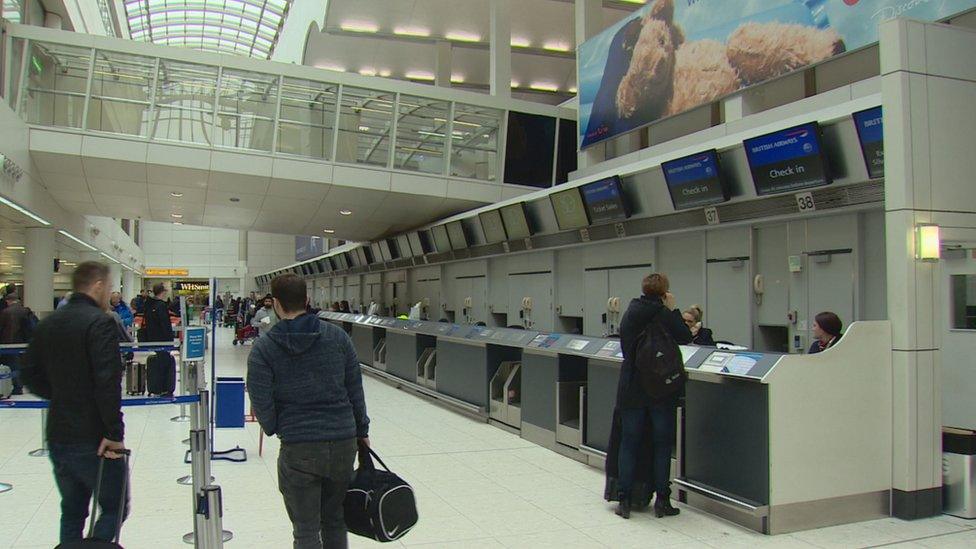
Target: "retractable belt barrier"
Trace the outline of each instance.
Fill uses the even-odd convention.
[[[223,543],[232,539],[232,533],[222,529],[222,502],[220,487],[214,484],[210,471],[212,448],[208,427],[211,414],[209,391],[198,387],[197,370],[197,361],[181,361],[181,386],[185,394],[177,396],[121,398],[121,407],[129,407],[171,405],[190,406],[190,435],[191,449],[188,454],[191,471],[188,484],[193,486],[192,508],[194,519],[194,530],[183,537],[183,541],[202,549],[219,549],[223,547]],[[36,399],[2,399],[0,403],[0,410],[11,409],[41,409],[43,448],[30,452],[32,456],[47,456],[46,428],[47,410],[50,405],[49,401]],[[180,351],[179,341],[167,342],[120,343],[121,352],[147,353]],[[0,345],[0,355],[20,355],[26,351],[28,344]],[[0,482],[0,494],[13,490],[13,485]]]

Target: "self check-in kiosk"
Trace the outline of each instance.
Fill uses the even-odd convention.
[[[690,377],[679,419],[679,436],[674,466],[674,488],[681,501],[764,533],[780,533],[888,516],[890,510],[892,425],[891,398],[890,323],[860,322],[852,324],[838,344],[819,355],[790,355],[689,346],[680,347]],[[623,354],[618,340],[563,334],[321,312],[321,319],[340,324],[349,322],[368,353],[359,357],[367,372],[402,387],[439,400],[515,433],[530,441],[591,465],[603,467],[609,438]],[[385,372],[367,363],[379,341],[385,342]]]

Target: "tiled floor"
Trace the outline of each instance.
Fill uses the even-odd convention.
[[[681,516],[660,520],[647,513],[638,513],[629,521],[620,520],[602,499],[603,473],[529,443],[499,429],[466,418],[367,377],[366,382],[373,445],[391,468],[414,485],[422,520],[401,542],[384,545],[474,549],[506,547],[532,548],[635,547],[864,547],[886,545],[901,547],[976,547],[976,522],[944,517],[911,522],[888,519],[772,537],[757,534],[683,506]],[[169,421],[176,411],[168,407],[145,407],[126,410],[127,442],[132,449],[133,514],[125,525],[122,542],[128,548],[181,548],[181,536],[192,529],[190,489],[174,481],[190,471],[182,462],[187,425]],[[40,444],[38,411],[3,409],[0,413],[0,481],[15,483],[14,491],[0,495],[0,547],[49,548],[56,544],[59,500],[47,460],[26,455]],[[243,430],[218,430],[215,448],[226,449],[239,445],[248,451],[250,460],[242,464],[215,462],[212,470],[224,493],[224,526],[235,534],[228,547],[255,548],[289,548],[290,526],[277,491],[275,465],[277,442],[266,438],[264,456],[258,456],[258,429],[251,423]],[[220,333],[217,364],[222,375],[242,374],[248,348],[231,347],[227,333]],[[353,537],[352,547],[379,545]]]

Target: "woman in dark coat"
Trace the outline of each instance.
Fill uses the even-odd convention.
[[[650,503],[651,492],[656,493],[655,513],[658,517],[678,515],[679,511],[671,505],[669,482],[671,455],[675,440],[676,416],[679,395],[675,394],[657,401],[646,393],[641,384],[633,361],[638,338],[652,322],[659,322],[678,345],[691,343],[692,335],[674,304],[674,297],[669,291],[669,281],[665,275],[656,273],[645,278],[642,283],[642,297],[632,300],[621,321],[620,327],[621,347],[624,358],[618,383],[617,400],[607,457],[605,499],[620,501],[616,513],[624,518],[629,518],[632,505],[643,507]]]

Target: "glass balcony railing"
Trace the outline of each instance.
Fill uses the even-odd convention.
[[[509,111],[488,95],[483,102],[470,92],[435,92],[431,98],[417,92],[420,86],[389,81],[378,85],[387,90],[327,81],[330,73],[305,67],[272,72],[283,66],[271,62],[235,59],[224,64],[191,62],[195,59],[218,59],[212,55],[187,56],[185,51],[14,25],[5,48],[9,70],[5,72],[4,89],[11,107],[29,124],[112,134],[158,142],[175,142],[207,147],[281,155],[492,182],[501,180],[505,129]],[[565,109],[511,102],[556,119]],[[411,89],[411,94],[394,91],[393,87]],[[549,186],[553,182],[543,181],[537,186]],[[298,73],[310,75],[304,78],[291,76]],[[467,100],[452,100],[452,94]]]

